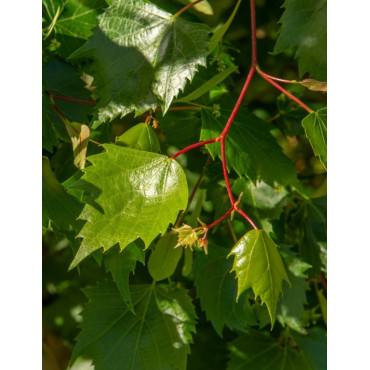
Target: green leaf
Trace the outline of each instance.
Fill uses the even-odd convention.
[[[238,0],[238,1],[232,13],[226,22],[226,23],[216,30],[216,31],[212,36],[209,45],[208,49],[210,54],[212,52],[223,37],[226,32],[231,24],[236,14],[242,0]]]
[[[175,232],[170,231],[163,236],[156,244],[149,258],[148,263],[148,270],[154,280],[159,281],[165,279],[169,277],[174,273],[178,263],[182,255],[183,248],[175,248],[177,241],[177,236]]]
[[[42,97],[42,148],[46,150],[51,153],[53,152],[53,147],[57,147],[59,143],[58,134],[54,124],[51,118],[51,108],[50,101],[49,97],[48,97],[43,94]]]
[[[203,0],[203,1],[193,6],[193,9],[201,13],[208,15],[214,15],[212,5],[210,4],[208,0]],[[195,2],[192,0],[178,0],[178,2],[183,3],[181,4],[187,5],[190,3]]]
[[[116,144],[129,147],[135,149],[143,151],[155,152],[156,153],[160,152],[160,146],[158,138],[154,130],[150,125],[143,123],[139,123],[128,130],[116,139]]]
[[[122,251],[129,244],[138,238],[143,240],[145,247],[159,234],[164,234],[169,224],[175,221],[179,211],[186,209],[188,198],[188,191],[185,173],[177,162],[165,156],[154,153],[140,151],[111,144],[104,144],[105,152],[87,158],[93,165],[85,169],[85,175],[81,178],[100,189],[101,193],[97,201],[105,212],[103,214],[87,203],[79,218],[87,221],[78,236],[83,238],[81,245],[70,267],[73,268],[92,252],[102,247],[105,252],[118,242]]]
[[[283,279],[290,284],[289,280],[282,261],[276,246],[264,230],[251,230],[242,237],[233,248],[228,256],[235,255],[233,270],[236,274],[238,281],[238,289],[237,298],[247,289],[252,288],[256,297],[260,295],[262,303],[265,303],[269,312],[272,328],[275,321],[276,306],[279,299],[279,296],[282,291],[282,285]]]
[[[326,326],[327,324],[327,301],[324,295],[322,290],[317,289],[316,291],[323,317],[323,319],[325,323]]]
[[[292,50],[298,60],[299,73],[302,77],[308,71],[312,77],[321,81],[326,81],[327,55],[327,0],[286,0],[284,3],[285,11],[280,21],[282,24],[279,36],[276,43],[274,51],[277,53]]]
[[[141,370],[149,365],[151,369],[186,369],[187,355],[190,351],[190,343],[192,343],[192,334],[195,330],[195,311],[190,299],[184,289],[162,285],[135,285],[131,287],[131,295],[136,315],[133,314],[123,302],[119,292],[114,284],[109,282],[83,291],[90,300],[82,314],[83,318],[80,335],[78,335],[71,362],[75,361],[78,356],[92,359],[96,370],[117,369]]]
[[[302,120],[302,124],[305,130],[306,135],[310,142],[316,156],[318,156],[320,159],[326,170],[327,166],[327,108],[322,108],[317,111],[310,114]]]
[[[42,157],[42,222],[44,227],[48,227],[50,220],[59,227],[68,230],[71,225],[75,225],[76,219],[81,211],[83,206],[77,199],[67,193],[63,186],[59,183],[51,169],[49,161],[47,157]]]
[[[195,262],[195,284],[197,291],[197,296],[200,300],[201,306],[206,313],[207,319],[211,321],[217,333],[221,336],[225,324],[232,323],[231,327],[236,327],[240,330],[248,323],[254,322],[252,312],[248,300],[244,295],[236,303],[237,291],[237,283],[235,279],[235,275],[231,273],[232,265],[232,261],[226,257],[228,250],[213,244],[207,255],[201,254],[197,255]]]
[[[214,76],[198,88],[187,95],[177,100],[176,99],[176,103],[181,102],[190,102],[195,100],[211,90],[212,88],[220,83],[224,80],[231,74],[236,71],[239,67],[236,66],[228,68]]]
[[[196,71],[198,65],[206,66],[206,59],[209,31],[207,26],[184,21],[148,2],[143,0],[119,0],[112,3],[102,16],[98,17],[100,25],[95,30],[93,35],[84,46],[70,57],[89,57],[94,59],[94,76],[98,85],[97,95],[99,99],[99,110],[98,119],[102,121],[127,114],[134,109],[139,114],[162,103],[164,114],[168,109],[174,97],[185,87],[187,80],[191,81]]]
[[[283,154],[279,145],[270,133],[270,126],[260,119],[243,109],[239,110],[228,133],[226,141],[226,156],[228,169],[233,168],[241,178],[244,175],[251,179],[255,184],[257,180],[263,181],[274,187],[274,182],[284,185],[291,184],[296,182],[296,171],[292,162]],[[212,113],[206,110],[202,110],[202,116],[203,122],[201,136],[201,140],[208,140],[217,137],[222,131],[232,110],[220,109],[221,117],[213,117]],[[207,144],[207,148],[214,159],[218,155],[221,159],[220,143]]]
[[[49,19],[53,20],[56,14],[55,10],[59,5],[61,13],[56,20],[53,29],[55,32],[55,39],[61,44],[57,51],[65,58],[66,58],[77,49],[82,46],[85,41],[93,34],[92,30],[98,23],[96,18],[106,5],[105,0],[68,0],[63,2],[54,0],[43,0],[43,4]]]
[[[304,309],[304,305],[307,303],[306,296],[306,292],[309,288],[306,281],[307,277],[306,272],[311,266],[298,258],[295,253],[286,248],[281,254],[287,268],[288,277],[291,283],[291,288],[284,284],[283,289],[283,294],[277,305],[276,317],[283,326],[287,325],[298,332],[303,334],[307,334],[302,321]]]
[[[104,256],[104,260],[106,271],[111,273],[123,300],[131,311],[133,312],[133,305],[129,288],[129,274],[134,272],[137,262],[141,262],[144,266],[145,262],[145,253],[143,249],[136,240],[129,245],[120,253],[119,248],[113,248]]]
[[[278,340],[265,333],[252,330],[247,334],[243,334],[233,342],[230,347],[231,352],[230,361],[227,368],[229,370],[251,369],[256,370],[274,369],[293,370],[321,370],[326,369],[326,340],[324,333],[321,329],[312,329],[306,337],[298,334],[284,336]]]

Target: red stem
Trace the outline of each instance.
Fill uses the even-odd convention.
[[[281,86],[272,80],[267,74],[260,70],[259,69],[259,74],[268,82],[276,88],[282,92],[298,104],[308,112],[311,113],[314,111],[310,108],[300,100],[286,90]]]
[[[212,139],[196,143],[189,146],[181,150],[169,158],[174,159],[176,158],[180,155],[192,149],[202,146],[206,144],[214,143],[215,142],[220,141],[220,138],[219,137]]]
[[[255,230],[258,230],[258,228],[252,220],[247,214],[237,207],[234,207],[236,211],[246,219],[251,225]]]
[[[98,102],[87,100],[81,99],[64,96],[59,95],[55,95],[49,92],[47,92],[45,93],[54,99],[56,99],[68,101],[85,104],[90,105],[96,105],[97,103]]]
[[[189,4],[183,8],[178,11],[178,12],[174,14],[174,17],[178,17],[180,15],[184,12],[203,0],[198,0],[194,1],[195,2]]]
[[[52,107],[54,110],[59,116],[63,121],[66,121],[66,117],[62,114],[58,107],[54,104],[52,104]]]
[[[222,221],[229,215],[231,214],[231,213],[234,209],[234,207],[231,207],[225,214],[215,221],[209,225],[207,225],[207,229],[210,229],[215,226]]]
[[[256,28],[255,9],[255,0],[250,0],[251,21],[251,27],[252,47],[252,60],[251,67],[256,67],[257,65],[257,49],[256,32]]]
[[[288,80],[276,77],[268,74],[264,72],[263,73],[264,75],[270,79],[276,81],[284,83],[293,84],[297,84],[297,81],[292,80]],[[259,71],[261,71],[260,69]]]

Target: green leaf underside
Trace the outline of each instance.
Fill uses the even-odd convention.
[[[131,313],[123,302],[119,292],[113,283],[106,283],[84,290],[90,301],[84,308],[83,315],[82,329],[77,338],[77,342],[72,357],[73,363],[79,355],[93,359],[95,370],[118,369],[140,370],[150,365],[150,369],[156,370],[173,368],[185,370],[186,366],[187,355],[190,351],[189,345],[192,341],[192,334],[195,330],[195,321],[196,317],[193,305],[185,290],[180,288],[171,288],[166,285],[135,285],[130,287],[135,314]]]
[[[316,156],[318,156],[320,159],[326,170],[327,166],[327,108],[322,108],[317,111],[310,114],[302,120],[302,124],[305,130],[305,133],[310,142]]]
[[[101,247],[106,251],[118,242],[122,251],[129,244],[138,238],[142,239],[146,248],[157,235],[165,233],[169,224],[175,221],[179,211],[186,209],[188,198],[188,191],[185,173],[181,167],[176,161],[155,153],[145,152],[127,148],[112,144],[104,144],[105,152],[87,158],[93,165],[85,169],[85,174],[82,179],[92,184],[102,191],[96,202],[102,207],[104,214],[87,203],[79,218],[87,221],[78,236],[84,238],[70,268],[74,267],[90,254]]]
[[[116,139],[116,145],[126,146],[135,149],[143,151],[155,152],[156,153],[160,152],[160,144],[157,136],[154,130],[150,125],[143,123],[139,123],[128,130]]]
[[[264,230],[251,230],[244,235],[236,244],[231,251],[229,255],[235,255],[232,271],[235,271],[238,281],[238,297],[247,289],[252,288],[256,297],[260,295],[262,303],[265,303],[268,309],[272,326],[274,325],[277,301],[282,290],[282,285],[283,279],[290,284],[289,280],[279,253],[275,244]]]
[[[94,75],[98,87],[97,94],[99,98],[99,109],[98,120],[104,121],[129,112],[135,110],[137,115],[162,103],[165,113],[176,95],[185,87],[187,80],[191,81],[199,65],[206,66],[206,60],[209,30],[207,26],[184,21],[178,18],[174,18],[171,14],[144,0],[119,0],[112,3],[108,9],[99,18],[99,26],[95,29],[94,34],[72,57],[90,57],[94,59]]]
[[[326,339],[322,330],[318,329],[312,329],[306,337],[295,333],[291,337],[297,345],[293,346],[290,338],[284,342],[280,342],[267,334],[252,330],[247,334],[242,335],[231,344],[231,354],[227,369],[232,370],[252,369],[255,370],[275,369],[288,370],[321,370],[326,369]]]
[[[56,14],[55,8],[56,10],[60,6],[61,14],[57,19],[54,26],[55,38],[60,44],[58,51],[64,58],[66,58],[77,49],[82,46],[85,41],[92,35],[92,30],[98,23],[96,18],[103,8],[107,6],[104,0],[68,0],[63,2],[54,0],[42,0],[49,18],[52,20]]]
[[[60,228],[67,229],[76,222],[77,217],[81,211],[83,206],[77,199],[67,193],[61,184],[60,184],[52,171],[48,158],[44,157],[42,159],[42,220],[43,226],[48,227],[50,220]]]
[[[145,253],[141,245],[136,241],[128,245],[121,253],[118,248],[112,248],[104,257],[105,268],[112,274],[113,279],[117,286],[124,302],[125,302],[131,311],[133,312],[133,306],[129,288],[129,274],[134,272],[137,262],[145,263]]]
[[[183,250],[184,249],[180,247],[174,248],[177,243],[177,234],[171,231],[166,234],[156,243],[155,247],[150,256],[148,262],[148,270],[154,280],[159,281],[165,279],[169,277],[173,274],[182,255]]]
[[[284,13],[280,21],[282,24],[279,36],[275,45],[275,53],[291,50],[295,52],[295,56],[298,60],[299,70],[300,77],[304,75],[308,71],[312,77],[321,81],[326,81],[327,57],[327,0],[286,0],[283,5],[285,9]]]
[[[270,133],[270,126],[260,119],[243,109],[239,110],[228,133],[226,141],[226,156],[228,169],[233,168],[239,176],[246,176],[251,179],[255,184],[257,180],[263,181],[270,185],[274,186],[274,181],[282,185],[292,184],[297,181],[295,169],[292,162],[283,154],[281,148]],[[221,116],[216,118],[212,113],[202,109],[202,123],[201,140],[208,140],[217,137],[222,131],[232,110],[220,109]],[[213,158],[217,156],[221,159],[220,143],[206,145]]]
[[[243,295],[236,303],[237,291],[237,283],[235,279],[235,275],[231,272],[232,264],[232,260],[227,258],[227,254],[228,250],[214,245],[212,245],[207,255],[202,254],[198,255],[195,261],[195,284],[197,291],[197,296],[200,300],[202,309],[206,312],[207,319],[211,321],[217,333],[222,337],[222,331],[225,324],[233,327],[237,326],[239,330],[252,320],[252,313],[247,299]]]

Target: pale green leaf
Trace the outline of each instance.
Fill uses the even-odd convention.
[[[214,15],[212,5],[210,4],[208,0],[204,0],[199,3],[194,5],[192,8],[197,11],[204,14],[209,15]],[[194,2],[194,0],[177,0],[181,3],[185,5],[187,5]]]
[[[302,120],[302,124],[305,130],[306,135],[310,142],[316,156],[320,157],[320,159],[326,170],[327,166],[327,108],[322,108],[315,112],[311,113],[306,117]]]
[[[220,83],[224,80],[231,74],[236,71],[239,67],[236,66],[228,68],[214,76],[198,88],[187,95],[175,101],[178,102],[190,102],[195,100],[211,90],[212,88]]]
[[[290,283],[276,245],[264,230],[251,230],[244,235],[236,244],[231,251],[229,255],[234,255],[235,257],[232,271],[235,271],[238,282],[238,297],[247,289],[252,288],[256,297],[260,295],[262,303],[265,303],[268,309],[272,326],[274,325],[275,320],[276,306],[281,292],[282,294],[282,282],[284,280]]]
[[[75,122],[69,122],[67,119],[65,123],[67,131],[71,139],[72,143],[72,147],[74,158],[74,165],[82,171],[85,167],[87,148],[89,142],[90,134],[90,128],[86,125]]]
[[[106,251],[118,242],[122,251],[129,244],[138,238],[143,240],[145,247],[159,234],[164,234],[168,227],[169,223],[174,223],[179,211],[186,209],[188,198],[188,190],[185,174],[178,162],[162,155],[127,148],[112,144],[104,144],[105,152],[87,158],[93,164],[85,169],[85,174],[82,179],[100,189],[101,193],[97,201],[105,213],[102,213],[87,203],[79,218],[87,221],[78,236],[84,238],[70,268],[74,267],[90,254],[101,247]]]
[[[173,99],[185,86],[188,80],[191,81],[199,65],[206,66],[206,59],[209,29],[206,25],[193,23],[182,20],[159,8],[155,5],[143,0],[116,0],[99,18],[99,26],[95,29],[94,34],[72,57],[88,57],[94,60],[94,75],[98,87],[97,91],[99,112],[98,119],[104,121],[129,112],[133,110],[138,114],[156,106],[161,103],[166,113]]]
[[[133,306],[129,288],[129,275],[134,272],[137,262],[145,263],[145,253],[142,246],[136,241],[126,247],[122,252],[117,248],[112,248],[104,257],[104,262],[106,270],[112,274],[113,279],[117,286],[124,302],[125,302],[131,311],[133,312]]]
[[[178,263],[182,255],[183,248],[175,248],[177,241],[177,236],[175,232],[170,231],[163,236],[156,244],[149,258],[148,263],[148,270],[154,280],[159,281],[165,279],[169,277],[174,273]]]
[[[160,152],[160,144],[157,136],[154,130],[150,125],[143,123],[139,123],[128,130],[116,139],[116,144],[129,147],[135,149],[143,151],[155,152],[156,153]]]
[[[147,368],[155,370],[166,369],[174,369],[185,370],[188,355],[192,341],[192,334],[195,330],[195,311],[190,299],[184,289],[165,285],[134,285],[129,287],[136,315],[131,312],[123,301],[119,292],[114,284],[109,282],[84,290],[89,300],[82,313],[83,319],[81,326],[81,331],[77,338],[77,342],[72,357],[72,362],[80,356],[92,359],[96,370],[118,369],[123,370],[141,370]]]
[[[283,337],[277,339],[266,333],[250,330],[248,334],[244,334],[240,336],[230,345],[231,354],[227,369],[230,370],[241,370],[245,369],[258,370],[274,369],[289,370],[321,370],[326,369],[326,339],[324,333],[321,329],[314,329],[309,331],[307,336],[296,334]]]
[[[43,226],[48,227],[50,220],[59,227],[65,229],[69,229],[70,225],[74,225],[79,214],[83,206],[78,200],[66,192],[62,185],[58,181],[51,169],[49,161],[47,157],[42,157],[42,220]]]
[[[257,180],[263,181],[272,186],[276,182],[282,185],[292,184],[296,182],[296,171],[292,163],[282,152],[281,148],[271,134],[269,125],[265,122],[243,109],[239,109],[226,138],[226,156],[228,169],[233,168],[240,177],[245,176],[251,179],[255,184]],[[220,109],[221,117],[216,117],[207,110],[202,110],[202,125],[201,140],[207,140],[215,138],[221,133],[230,115],[231,110],[225,109]],[[219,156],[221,158],[220,143],[207,144],[207,148],[213,157]]]
[[[232,13],[224,25],[223,25],[217,29],[211,38],[208,49],[209,49],[210,54],[211,53],[223,37],[226,32],[231,24],[236,14],[242,0],[238,0]]]
[[[275,47],[275,52],[283,52],[291,50],[295,53],[295,57],[298,59],[299,71],[301,77],[308,71],[313,78],[323,81],[326,81],[327,55],[327,0],[286,0],[283,5],[285,9],[284,13],[280,21],[282,25],[280,31]]]

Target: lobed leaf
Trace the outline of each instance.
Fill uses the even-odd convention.
[[[191,81],[199,65],[206,66],[206,60],[209,28],[202,24],[196,24],[182,20],[161,9],[155,5],[143,0],[118,0],[111,3],[108,9],[99,18],[99,25],[84,46],[75,52],[71,57],[88,57],[94,60],[94,76],[98,85],[97,95],[99,99],[99,107],[98,119],[102,122],[120,115],[124,115],[135,109],[137,115],[162,103],[164,114],[168,109],[174,97],[185,87],[187,80]]]
[[[165,156],[154,153],[140,151],[111,144],[104,144],[105,152],[89,157],[92,166],[86,168],[82,179],[100,189],[101,193],[97,201],[104,213],[87,204],[79,217],[87,221],[78,236],[83,238],[80,248],[71,264],[70,268],[74,267],[90,254],[101,247],[106,251],[118,242],[122,251],[129,244],[139,238],[143,240],[145,247],[159,234],[164,234],[169,224],[175,221],[179,211],[186,209],[188,198],[188,191],[185,173],[177,162]]]
[[[279,296],[282,291],[282,285],[283,279],[290,284],[289,280],[279,253],[275,244],[265,231],[261,230],[251,230],[242,237],[233,248],[228,256],[235,255],[235,257],[232,271],[235,271],[238,282],[238,289],[237,298],[247,289],[252,288],[256,297],[260,295],[262,303],[265,303],[269,312],[272,328],[275,321],[276,306],[279,299]]]
[[[72,355],[72,363],[80,356],[92,359],[96,370],[117,369],[126,370],[140,370],[150,365],[150,369],[175,369],[186,370],[187,355],[190,351],[190,343],[192,343],[192,334],[195,330],[195,323],[196,315],[191,301],[185,289],[163,285],[135,285],[130,287],[134,310],[136,314],[133,314],[123,302],[119,292],[113,283],[108,282],[83,291],[90,300],[82,312],[83,320],[81,326],[81,331],[77,338],[77,342]]]

